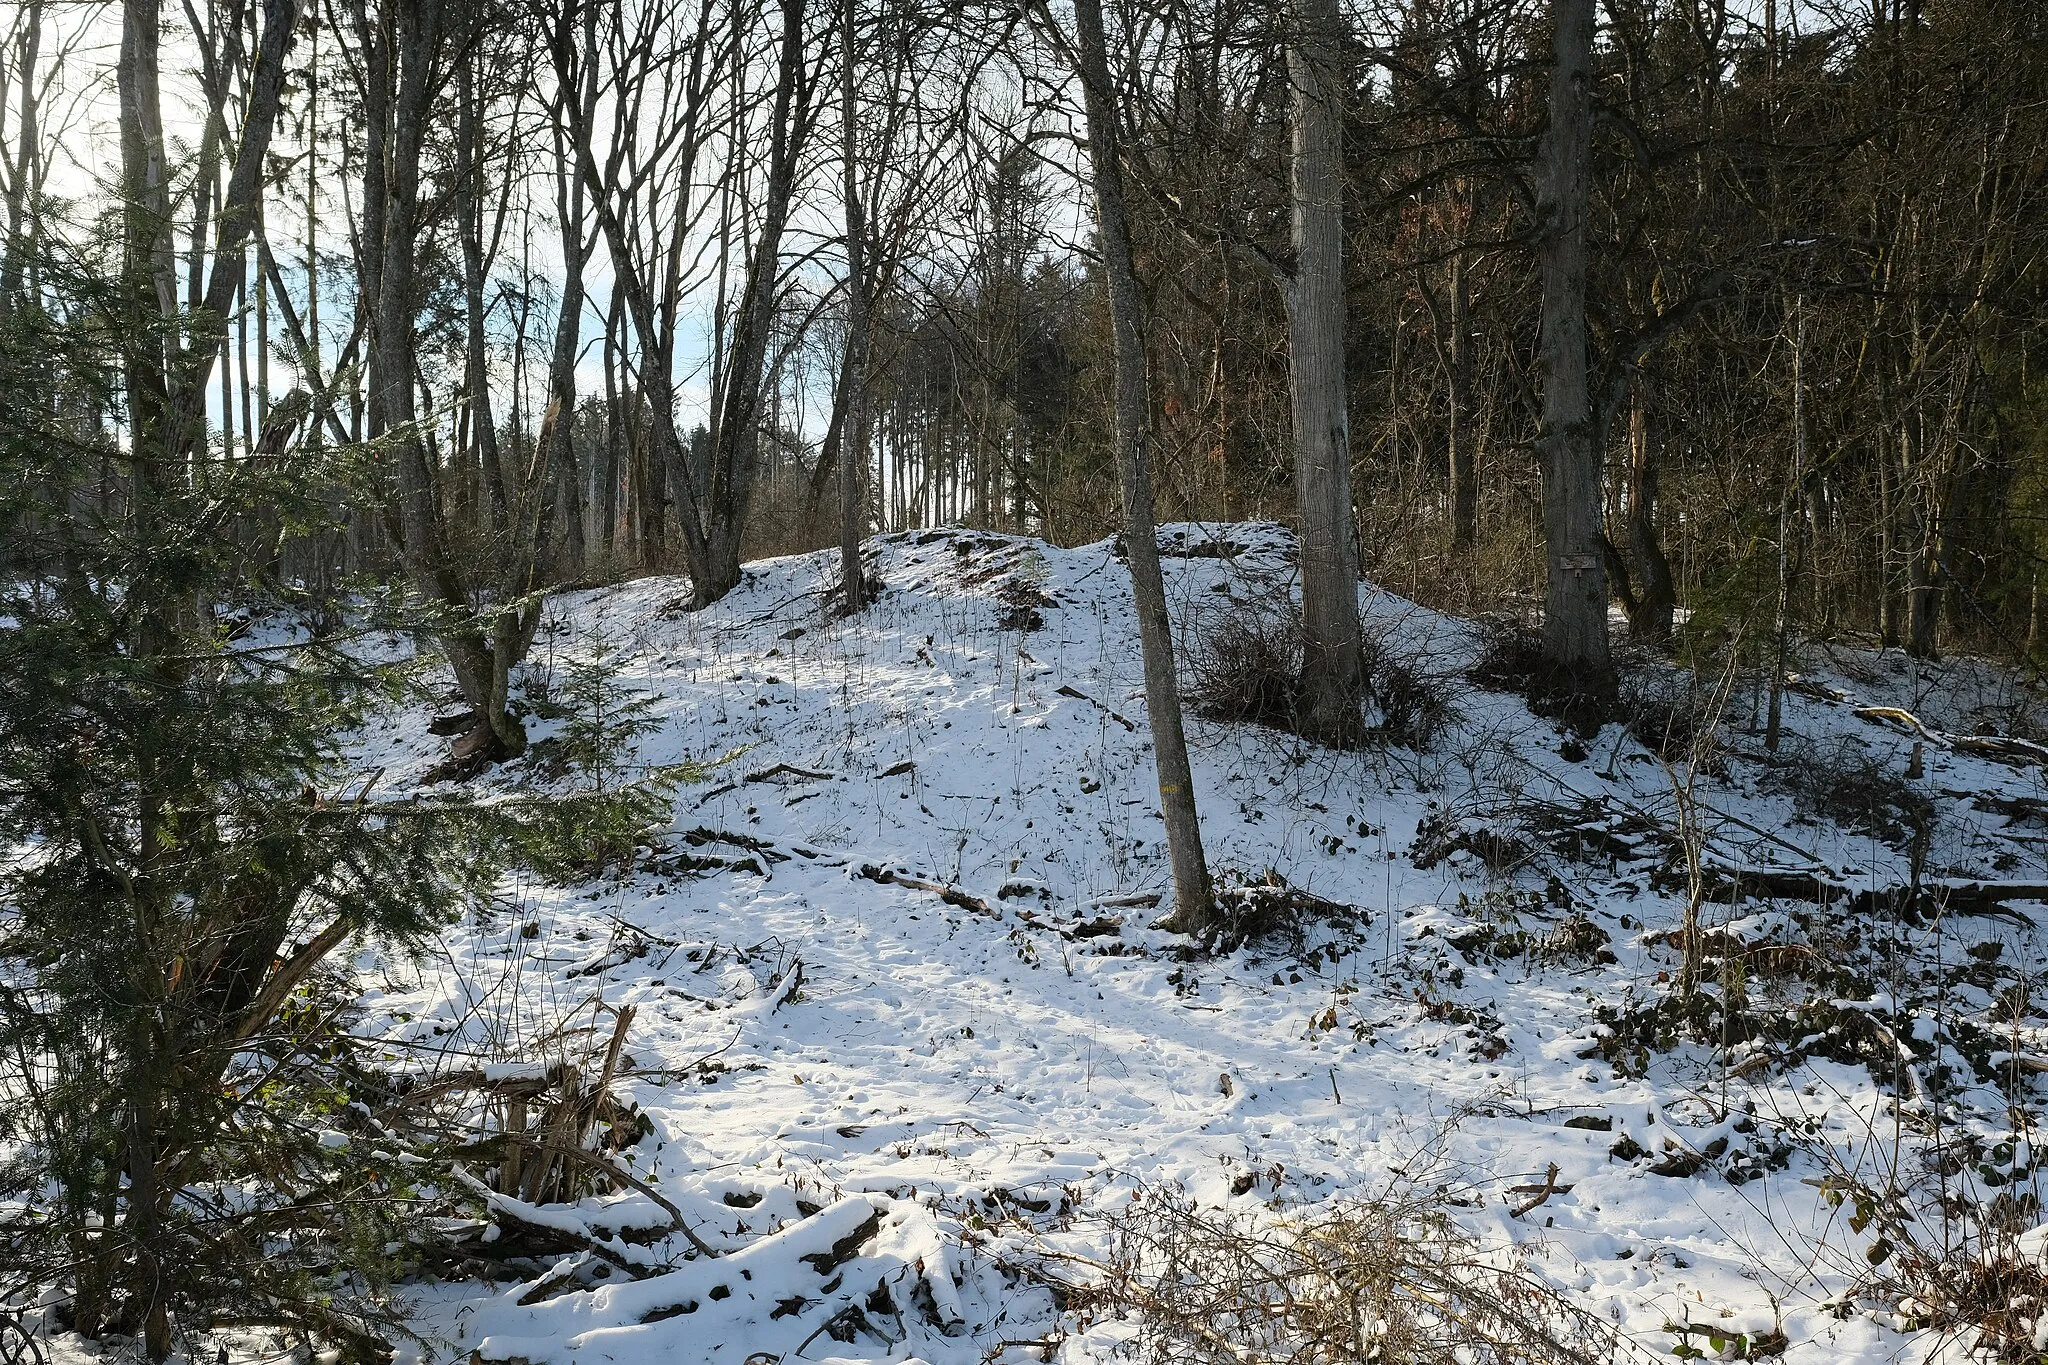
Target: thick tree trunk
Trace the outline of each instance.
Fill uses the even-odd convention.
[[[1616,684],[1607,625],[1608,589],[1603,549],[1601,458],[1590,403],[1587,369],[1587,218],[1592,127],[1591,57],[1596,0],[1553,0],[1555,54],[1548,125],[1541,142],[1537,203],[1538,263],[1542,289],[1540,356],[1543,396],[1542,425],[1537,444],[1541,461],[1547,564],[1544,640],[1557,701],[1581,724],[1596,723],[1612,711]]]
[[[370,63],[366,105],[381,103],[388,113],[388,135],[369,149],[374,175],[366,175],[366,201],[374,182],[382,187],[381,241],[365,236],[364,251],[378,253],[369,372],[374,429],[400,433],[391,444],[396,493],[390,515],[407,575],[420,595],[451,608],[456,621],[437,635],[465,700],[478,711],[489,731],[489,751],[499,756],[519,753],[526,743],[523,729],[506,709],[501,631],[475,616],[469,590],[450,553],[442,517],[437,474],[425,441],[411,428],[416,416],[416,320],[419,304],[416,269],[421,159],[437,68],[446,37],[440,0],[418,0],[396,6],[384,32],[389,64]]]
[[[146,481],[167,458],[169,376],[162,321],[174,303],[170,238],[169,178],[161,117],[158,58],[160,13],[157,0],[126,0],[117,78],[123,174],[123,351],[130,443],[138,479]]]
[[[810,119],[809,92],[804,88],[805,0],[780,0],[782,23],[777,81],[773,101],[766,190],[762,207],[762,225],[740,301],[725,380],[724,402],[717,422],[708,521],[704,528],[708,556],[707,575],[693,583],[693,604],[701,608],[718,600],[739,583],[742,541],[757,474],[764,374],[777,287],[781,272],[782,240],[794,198],[798,167]]]
[[[1344,347],[1342,101],[1340,84],[1343,23],[1336,0],[1296,0],[1287,63],[1293,89],[1291,178],[1294,269],[1288,284],[1289,370],[1303,609],[1303,653],[1299,724],[1305,735],[1336,745],[1354,744],[1362,735],[1365,680],[1357,599],[1358,569],[1350,481]]]
[[[1167,604],[1158,554],[1149,463],[1150,413],[1138,292],[1123,194],[1117,114],[1110,82],[1100,0],[1075,0],[1079,73],[1083,83],[1098,232],[1114,340],[1116,451],[1125,512],[1124,534],[1138,618],[1146,698],[1174,886],[1174,909],[1168,923],[1185,932],[1200,932],[1213,922],[1215,915],[1185,741]]]
[[[164,319],[175,310],[169,191],[159,83],[159,0],[125,0],[117,77],[122,165],[123,366],[133,473],[129,513],[140,522],[163,515],[157,502],[181,477]],[[144,875],[128,900],[132,941],[138,949],[131,978],[120,985],[128,999],[123,1116],[123,1152],[128,1176],[121,1232],[132,1260],[134,1305],[148,1358],[159,1363],[170,1353],[169,1286],[160,1263],[162,1204],[155,1137],[156,1027],[160,974],[152,969],[154,929],[151,879]],[[175,841],[161,801],[149,797],[157,755],[137,752],[142,818],[138,842],[145,874],[151,860]],[[175,687],[175,667],[167,664],[177,608],[168,602],[141,614],[133,643],[134,653]]]

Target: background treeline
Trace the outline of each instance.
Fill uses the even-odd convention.
[[[276,574],[319,595],[355,573],[403,578],[454,614],[451,652],[473,698],[500,691],[534,616],[484,608],[553,583],[680,568],[707,602],[737,581],[739,559],[833,543],[850,459],[863,531],[957,522],[1082,541],[1116,526],[1112,364],[1071,70],[1042,11],[881,0],[609,4],[220,0],[174,8],[132,0],[115,17],[29,0],[13,9],[0,71],[5,226],[0,308],[64,306],[40,261],[121,248],[148,279],[172,372],[208,351],[206,384],[177,398],[193,467],[296,441],[372,448],[375,479],[334,533],[276,538]],[[1668,639],[1676,607],[1705,629],[1768,614],[1782,566],[1793,620],[1910,648],[2030,649],[2040,640],[2042,192],[2048,181],[2048,15],[2030,4],[1619,0],[1598,7],[1586,231],[1589,392],[1610,586],[1640,640]],[[1550,121],[1553,8],[1540,0],[1378,0],[1341,12],[1344,378],[1361,568],[1401,592],[1471,611],[1542,590],[1539,140]],[[1293,516],[1287,313],[1292,7],[1240,0],[1120,6],[1107,27],[1148,363],[1160,516]],[[132,397],[102,417],[115,437],[145,417]]]

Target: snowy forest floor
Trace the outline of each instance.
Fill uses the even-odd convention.
[[[498,1198],[506,1218],[601,1239],[518,1283],[452,1279],[403,1287],[425,1359],[546,1362],[1109,1361],[1140,1357],[1147,1326],[1109,1300],[1072,1291],[1129,1250],[1129,1212],[1176,1188],[1197,1205],[1277,1221],[1363,1198],[1430,1196],[1502,1264],[1522,1266],[1652,1355],[1781,1352],[1788,1362],[1915,1360],[1965,1344],[1915,1325],[1912,1305],[1844,1297],[1949,1248],[1967,1262],[1984,1227],[2032,1228],[2042,1026],[2034,904],[1984,900],[1971,883],[2047,881],[2048,791],[2025,746],[1955,740],[2036,728],[2033,696],[1996,668],[1802,646],[1779,753],[1764,752],[1755,680],[1737,676],[1688,802],[1705,880],[1707,1038],[1673,1013],[1684,906],[1684,753],[1667,763],[1622,724],[1581,742],[1512,693],[1475,683],[1488,631],[1365,588],[1374,656],[1453,707],[1429,745],[1336,753],[1256,725],[1190,720],[1209,862],[1226,886],[1282,882],[1327,907],[1222,952],[1149,927],[1167,878],[1126,572],[1110,542],[1072,549],[958,530],[871,541],[880,600],[852,620],[830,612],[831,555],[759,562],[715,608],[688,614],[677,580],[649,579],[554,600],[529,668],[541,687],[602,640],[661,725],[638,743],[640,762],[729,758],[677,797],[673,834],[632,872],[568,889],[518,884],[419,957],[360,948],[365,1032],[395,1065],[527,1064],[583,1054],[632,1005],[616,1092],[645,1115],[647,1136],[620,1158],[716,1255],[700,1255],[642,1189],[541,1209]],[[1184,645],[1283,599],[1292,582],[1290,539],[1270,525],[1163,527]],[[1634,711],[1680,733],[1714,709],[1723,680],[1642,662],[1630,674]],[[402,788],[446,755],[425,707],[391,717],[362,741],[362,762]],[[1909,1224],[1859,1204],[1859,1190],[1922,1212]],[[1920,911],[1874,894],[1917,885]]]

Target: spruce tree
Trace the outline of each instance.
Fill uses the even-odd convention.
[[[320,531],[350,490],[346,456],[298,449],[235,459],[169,456],[140,439],[120,404],[123,354],[136,343],[118,291],[86,275],[66,278],[51,265],[49,306],[15,308],[0,326],[0,1050],[0,1123],[16,1154],[4,1186],[19,1201],[0,1222],[0,1258],[68,1291],[72,1324],[86,1334],[137,1333],[152,1360],[166,1357],[182,1324],[227,1320],[285,1323],[331,1342],[365,1344],[375,1282],[418,1219],[420,1165],[357,1104],[387,1082],[363,1064],[345,1029],[356,991],[329,958],[358,936],[403,944],[436,929],[509,858],[563,868],[592,834],[625,839],[662,813],[657,793],[627,787],[574,799],[431,801],[383,793],[346,763],[345,738],[405,680],[349,631],[314,631],[312,612],[268,572],[276,549],[251,528]]]

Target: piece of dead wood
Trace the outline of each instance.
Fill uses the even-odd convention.
[[[659,1268],[637,1263],[610,1246],[610,1239],[578,1219],[570,1218],[544,1223],[527,1219],[515,1205],[520,1202],[497,1192],[458,1163],[450,1167],[453,1176],[480,1196],[492,1220],[500,1227],[502,1242],[507,1239],[525,1243],[537,1254],[550,1255],[573,1249],[589,1252],[636,1279],[645,1279]]]
[[[1853,709],[1852,714],[1861,719],[1875,723],[1886,724],[1917,735],[1926,740],[1939,743],[1941,739],[1916,716],[1901,708],[1886,706],[1867,706]]]
[[[1868,721],[1889,725],[1915,735],[1927,742],[1947,747],[1956,752],[1989,759],[2016,767],[2048,766],[2048,746],[2012,736],[1992,735],[1955,735],[1933,730],[1913,714],[1901,708],[1884,706],[1855,708],[1853,714]]]
[[[1162,896],[1160,892],[1137,892],[1097,897],[1090,903],[1093,907],[1101,909],[1128,908],[1152,908],[1161,904]]]
[[[1575,1187],[1570,1184],[1559,1184],[1557,1178],[1560,1172],[1559,1166],[1554,1162],[1549,1164],[1544,1184],[1510,1187],[1506,1192],[1510,1194],[1531,1196],[1524,1201],[1515,1205],[1510,1211],[1512,1217],[1520,1218],[1546,1202],[1552,1195],[1568,1193]]]
[[[1825,869],[1746,866],[1735,866],[1703,858],[1701,870],[1703,888],[1708,899],[1733,904],[1746,897],[1794,900],[1828,904],[1847,899],[1852,893]]]
[[[1982,735],[1952,736],[1951,743],[1954,750],[2017,767],[2034,766],[2048,766],[2048,746],[2012,736]]]
[[[1781,1059],[1777,1055],[1767,1051],[1755,1053],[1728,1068],[1727,1075],[1732,1078],[1744,1078],[1767,1069]]]
[[[538,1305],[555,1296],[557,1290],[574,1284],[577,1264],[573,1259],[564,1258],[551,1267],[524,1290],[515,1302],[522,1307]]]
[[[871,1207],[869,1213],[856,1227],[834,1242],[828,1251],[810,1254],[797,1258],[810,1266],[821,1276],[829,1274],[833,1269],[854,1257],[865,1243],[877,1235],[880,1228],[880,1211]]]
[[[676,853],[649,860],[648,869],[662,875],[709,875],[719,872],[749,872],[766,880],[772,880],[772,874],[761,858],[751,854],[739,857],[714,854],[698,854]]]
[[[1021,922],[1030,927],[1055,934],[1068,941],[1120,934],[1123,924],[1123,920],[1110,916],[1100,916],[1091,920],[1078,920],[1068,925],[1044,918],[1027,908],[1018,908],[1014,912]]]
[[[1786,690],[1818,701],[1838,703],[1848,700],[1848,693],[1806,677],[1794,674],[1787,677],[1784,685]]]
[[[2035,924],[2033,917],[2013,908],[2008,901],[2048,901],[2048,883],[2032,882],[1934,881],[1860,891],[1849,898],[1848,907],[1854,914],[1906,914],[1917,916],[1941,913],[1997,918],[2024,927]]]
[[[1137,727],[1134,723],[1099,700],[1069,685],[1063,685],[1055,690],[1059,695],[1086,702],[1098,708],[1106,715],[1128,731],[1135,732]]]
[[[782,851],[770,840],[738,832],[719,830],[700,826],[684,832],[682,836],[685,842],[697,847],[712,843],[721,843],[746,848],[763,855],[775,862],[788,861],[790,855]]]
[[[688,1225],[680,1208],[652,1187],[598,1153],[580,1147],[567,1153],[571,1158],[590,1166],[616,1181],[639,1192],[661,1207],[671,1220],[670,1231],[679,1233],[704,1257],[715,1258],[720,1254],[699,1237]]]
[[[787,1003],[800,987],[804,978],[804,971],[802,961],[796,959],[778,982],[771,994],[768,1004],[767,1012],[771,1014],[780,1009],[783,1004]]]
[[[934,894],[949,904],[994,918],[1000,918],[1000,911],[986,899],[951,885],[871,863],[862,862],[853,865],[854,874],[877,883],[897,885]]]
[[[1967,792],[1944,788],[1944,794],[1953,798],[1969,800],[1975,809],[2001,815],[2013,820],[2048,817],[2048,801],[2039,798],[2003,796],[1991,793]]]
[[[750,783],[771,781],[778,776],[787,775],[813,780],[830,780],[836,775],[830,772],[805,769],[786,762],[780,762],[770,767],[747,775],[744,780]]]
[[[915,761],[905,759],[878,773],[878,778],[887,778],[909,774],[914,771],[917,765]]]

